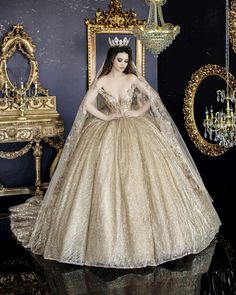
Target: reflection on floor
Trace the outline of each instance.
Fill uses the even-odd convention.
[[[213,295],[231,295],[235,294],[235,281],[234,277],[235,263],[234,251],[221,235],[206,249],[202,252],[196,255],[190,255],[178,260],[166,263],[157,267],[148,267],[140,269],[127,270],[121,269],[108,269],[92,267],[82,267],[45,260],[40,256],[34,255],[22,248],[12,237],[9,228],[9,223],[8,219],[0,220],[0,232],[1,236],[0,253],[0,294],[34,294],[79,295],[94,294],[101,295],[105,294],[120,295],[198,295],[206,294]]]

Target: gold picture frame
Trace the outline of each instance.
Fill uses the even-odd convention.
[[[118,0],[111,0],[109,6],[109,11],[102,11],[99,9],[97,10],[95,19],[86,19],[85,23],[87,27],[88,49],[88,85],[90,86],[93,80],[96,76],[97,68],[97,50],[96,46],[97,42],[97,35],[105,34],[106,35],[115,35],[119,34],[128,35],[133,35],[134,26],[144,26],[147,22],[144,20],[138,20],[135,13],[133,9],[128,12],[122,12],[122,3]],[[137,69],[144,77],[145,71],[145,51],[144,47],[139,40],[135,39],[135,61]]]
[[[221,147],[217,144],[206,141],[200,133],[197,126],[194,113],[195,97],[197,90],[199,86],[205,78],[212,76],[217,76],[223,79],[227,82],[227,72],[226,68],[213,64],[209,64],[202,67],[195,72],[192,76],[185,91],[185,94],[183,110],[184,116],[185,124],[188,134],[195,145],[201,152],[207,155],[212,156],[218,156],[224,154],[228,149]],[[234,76],[230,72],[228,76],[229,87],[232,89],[236,89],[236,81]]]

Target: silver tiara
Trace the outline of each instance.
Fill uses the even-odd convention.
[[[113,39],[112,40],[109,36],[109,43],[111,47],[118,46],[128,46],[128,45],[130,41],[130,37],[129,39],[126,37],[125,37],[122,39],[118,39],[118,37],[116,37]]]

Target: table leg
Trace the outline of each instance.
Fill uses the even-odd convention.
[[[35,192],[36,195],[42,195],[43,193],[41,189],[41,164],[42,152],[42,148],[41,143],[40,145],[41,139],[39,138],[35,140],[35,146],[33,148],[33,155],[35,158],[35,169],[36,173],[35,184],[36,191]]]

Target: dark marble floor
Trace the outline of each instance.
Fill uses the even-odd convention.
[[[9,227],[9,219],[5,217],[0,218],[0,294],[35,294],[82,295],[92,294],[103,295],[107,294],[118,295],[150,295],[154,294],[159,295],[229,295],[236,294],[235,289],[235,279],[234,275],[235,267],[235,257],[234,250],[221,234],[217,238],[209,247],[202,252],[196,255],[190,255],[178,260],[161,265],[157,267],[148,267],[140,269],[127,270],[121,269],[108,269],[92,267],[82,267],[45,260],[40,256],[36,256],[19,245],[12,236]]]

